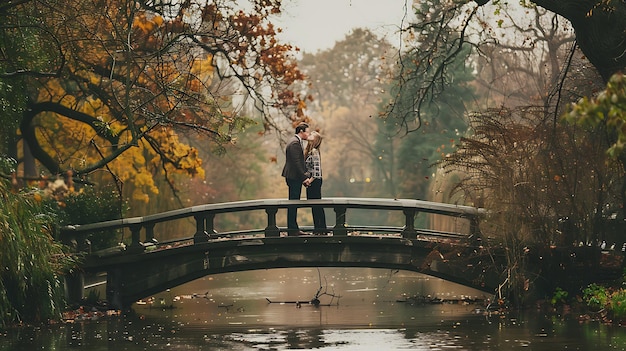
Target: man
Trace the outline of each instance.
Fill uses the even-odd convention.
[[[305,123],[301,123],[295,129],[295,134],[286,146],[286,155],[285,164],[281,175],[285,177],[289,192],[289,200],[300,200],[302,185],[306,182],[309,177],[306,171],[303,149],[303,141],[308,139],[309,133],[309,126]],[[300,231],[297,221],[297,207],[289,206],[287,212],[287,219],[288,235],[303,235],[307,233]]]

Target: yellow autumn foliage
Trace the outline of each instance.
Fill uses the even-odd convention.
[[[305,78],[296,68],[289,52],[292,47],[277,44],[274,28],[263,11],[239,12],[233,16],[219,4],[192,1],[176,4],[179,13],[175,15],[159,7],[140,6],[135,2],[104,0],[98,11],[94,11],[93,3],[80,0],[66,0],[62,12],[55,8],[45,8],[41,14],[42,26],[57,36],[52,44],[63,57],[57,74],[33,79],[33,97],[29,102],[32,113],[25,113],[25,127],[21,131],[43,173],[60,174],[70,171],[78,178],[119,182],[136,199],[146,202],[150,195],[160,193],[154,178],[162,178],[174,188],[175,174],[203,178],[205,174],[200,152],[186,141],[186,136],[206,138],[208,147],[203,152],[222,151],[225,144],[234,142],[241,131],[252,122],[241,105],[232,104],[233,94],[246,90],[267,100],[262,102],[270,111],[279,108],[290,119],[298,98],[290,89],[293,80]],[[275,6],[267,3],[260,8]],[[270,119],[265,113],[261,118]]]
[[[62,164],[69,168],[79,169],[85,165],[96,162],[103,157],[100,153],[108,154],[111,149],[120,145],[111,145],[86,123],[50,113],[40,114],[39,121],[43,128],[37,129],[38,139],[49,141],[43,144],[47,152],[60,160]],[[154,184],[153,174],[163,174],[161,156],[156,153],[147,142],[142,141],[135,147],[130,148],[108,164],[109,169],[124,183],[134,185],[133,199],[141,201],[148,201],[150,194],[158,194],[159,190]],[[173,161],[173,165],[168,165],[167,170],[171,172],[180,173],[198,177],[204,177],[201,160],[196,149],[180,141],[177,134],[173,130],[165,128],[156,128],[147,135],[161,145],[161,150]],[[79,104],[77,110],[92,117],[96,127],[109,129],[112,135],[119,135],[127,127],[111,116],[108,109],[100,100],[89,97]],[[64,103],[75,104],[75,99],[64,90],[56,80],[51,80],[46,93],[45,99],[53,99],[61,96]],[[126,138],[122,134],[119,140],[123,142],[130,140],[130,135]]]

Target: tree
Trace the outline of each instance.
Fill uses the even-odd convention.
[[[273,128],[276,112],[282,111],[287,119],[297,118],[298,96],[288,88],[303,77],[292,58],[293,48],[275,40],[276,29],[267,19],[269,15],[280,11],[279,2],[255,2],[250,14],[238,9],[228,0],[209,3],[192,1],[149,2],[126,0],[102,0],[97,3],[99,11],[93,12],[93,2],[81,0],[58,2],[52,1],[26,1],[5,6],[3,14],[4,36],[17,44],[17,34],[32,38],[14,52],[31,52],[26,43],[43,42],[50,67],[42,68],[26,55],[7,56],[0,79],[5,82],[22,77],[28,88],[27,101],[19,123],[21,137],[35,159],[53,176],[68,171],[83,179],[105,168],[119,182],[132,181],[138,190],[135,197],[145,197],[146,192],[157,192],[153,177],[178,172],[193,176],[203,176],[202,162],[196,149],[182,142],[179,133],[201,135],[211,144],[218,146],[237,141],[237,132],[253,121],[243,113],[242,106],[253,105],[261,114],[264,128]]]
[[[534,0],[533,3],[557,14],[569,20],[575,31],[577,43],[585,55],[596,68],[605,81],[608,81],[613,74],[624,70],[626,66],[626,39],[626,21],[622,20],[626,17],[626,2],[619,0],[572,0],[568,1],[550,0]]]
[[[307,111],[315,122],[314,128],[319,128],[325,138],[323,144],[324,181],[325,193],[337,196],[373,196],[381,187],[383,178],[377,177],[376,170],[371,167],[378,155],[373,143],[378,133],[376,122],[379,112],[379,105],[388,93],[386,89],[395,62],[392,56],[395,50],[388,42],[379,38],[368,30],[356,28],[331,49],[313,54],[304,54],[299,66],[307,75],[310,85],[302,88],[311,95],[312,100],[307,107]]]
[[[554,97],[567,91],[557,91],[559,81],[567,73],[561,68],[567,66],[569,60],[577,60],[582,54],[572,49],[576,46],[573,30],[566,20],[556,14],[539,7],[524,8],[514,7],[502,7],[493,15],[481,20],[485,22],[498,22],[497,28],[493,28],[495,39],[482,43],[473,57],[476,74],[477,92],[481,97],[481,106],[496,106],[503,105],[508,107],[533,105],[559,107]],[[569,101],[569,97],[564,97],[564,101]]]
[[[594,80],[588,75],[575,74],[584,66],[579,63],[574,49],[564,50],[569,45],[568,26],[561,24],[561,17],[539,10],[527,1],[518,9],[534,15],[534,19],[523,25],[511,11],[516,11],[499,1],[495,1],[492,7],[486,7],[482,13],[491,13],[487,9],[494,11],[497,16],[504,15],[499,19],[487,16],[483,18],[478,8],[467,2],[427,3],[428,8],[417,8],[418,21],[408,28],[409,34],[418,35],[421,52],[418,62],[429,69],[409,71],[408,78],[399,81],[407,87],[412,80],[423,82],[421,89],[417,90],[413,104],[403,109],[404,114],[397,114],[407,131],[423,128],[422,119],[426,104],[435,97],[440,96],[448,89],[449,82],[444,73],[457,61],[466,60],[460,55],[463,45],[471,45],[475,50],[474,63],[480,82],[486,82],[490,89],[481,89],[491,94],[495,86],[503,93],[511,86],[528,88],[520,90],[519,99],[514,106],[524,105],[534,111],[530,116],[537,119],[533,122],[526,118],[524,124],[533,125],[538,131],[544,129],[550,119],[554,135],[566,134],[568,141],[575,131],[561,130],[557,124],[559,114],[563,112],[566,105],[561,100],[570,101],[593,91],[594,86],[587,83]],[[581,152],[585,147],[580,145],[568,151],[556,143],[558,139],[545,133],[537,133],[534,141],[538,148],[545,150],[557,158],[594,154],[592,150]],[[491,112],[474,114],[473,128],[481,126],[481,117],[486,117],[485,126],[491,125]],[[512,115],[501,120],[516,124],[520,122]],[[607,11],[606,2],[598,3],[597,10]],[[557,169],[556,165],[547,162],[540,169],[550,168]],[[552,8],[572,10],[571,6],[557,5]],[[497,113],[510,113],[508,109],[496,108]],[[504,105],[511,102],[500,98],[496,103]],[[562,1],[560,4],[584,3],[579,1]],[[577,213],[579,218],[586,218],[578,211],[572,211],[570,215]],[[513,73],[522,78],[517,81],[512,80]],[[595,145],[606,144],[607,140],[599,140]],[[594,199],[606,199],[606,196],[594,196]],[[583,84],[574,81],[581,78],[585,79]],[[593,139],[593,135],[587,135],[583,140]],[[590,12],[585,16],[600,16]],[[614,187],[602,187],[602,189],[614,189]],[[536,88],[531,90],[530,81]],[[614,181],[605,179],[609,184]],[[529,55],[520,55],[521,51]],[[575,144],[566,144],[573,148]],[[606,134],[598,134],[597,138]]]
[[[519,3],[524,6],[532,6],[532,4],[542,7],[559,15],[570,21],[575,31],[578,45],[589,60],[596,68],[606,82],[615,73],[623,70],[626,65],[626,58],[623,54],[626,50],[626,23],[622,20],[626,14],[626,4],[619,0],[571,0],[567,1],[551,0],[524,0]],[[485,6],[490,0],[474,0],[480,6]],[[493,5],[500,5],[502,0],[492,0]]]
[[[457,57],[465,42],[480,51],[485,43],[500,42],[498,34],[507,36],[494,29],[502,22],[485,20],[480,14],[498,12],[509,4],[498,0],[489,1],[483,0],[472,1],[457,0],[449,2],[429,1],[421,4],[428,5],[429,11],[417,11],[418,21],[403,30],[413,33],[431,33],[430,42],[423,41],[424,49],[429,45],[431,50],[425,50],[421,62],[440,62],[433,70],[434,74],[430,76],[419,76],[420,72],[415,72],[415,79],[425,80],[424,87],[415,98],[414,109],[420,117],[421,107],[430,97],[440,93],[445,86],[443,77],[445,66],[464,57]],[[540,6],[568,20],[576,33],[576,42],[584,54],[598,71],[606,82],[613,73],[621,71],[626,67],[626,30],[626,22],[622,21],[626,12],[626,4],[618,0],[544,0],[530,1],[524,0],[518,10]]]
[[[517,99],[493,99],[495,107],[483,102],[485,108],[469,114],[471,130],[461,139],[457,151],[447,156],[440,164],[446,175],[439,180],[450,193],[450,199],[490,209],[492,214],[482,227],[483,231],[497,237],[506,247],[510,270],[506,281],[511,295],[522,301],[528,290],[541,286],[544,294],[555,288],[556,278],[528,271],[527,252],[537,247],[545,248],[582,242],[586,245],[594,245],[607,231],[607,220],[616,214],[623,167],[605,157],[604,151],[609,144],[602,127],[588,130],[560,123],[559,116],[571,100],[595,91],[594,77],[585,71],[583,62],[568,43],[567,26],[561,26],[561,17],[530,7],[523,12],[498,20],[483,18],[477,27],[471,27],[472,19],[480,19],[479,12],[470,4],[463,9],[457,8],[463,19],[447,23],[458,24],[456,32],[462,34],[475,49],[477,72],[489,87],[481,92],[499,92],[512,91],[509,84],[513,83]],[[535,14],[531,25],[521,27],[516,21],[520,13]],[[494,8],[498,16],[506,9],[505,4],[497,2]],[[455,54],[445,56],[448,66],[460,57]],[[428,84],[439,81],[439,76],[427,78]],[[427,101],[422,93],[417,103]],[[436,29],[437,34],[446,36],[446,32]],[[430,90],[440,96],[443,90]],[[531,55],[522,55],[521,50]],[[441,71],[445,65],[438,65]]]
[[[392,99],[384,119],[379,120],[381,132],[378,139],[379,164],[384,164],[385,172],[397,172],[397,175],[388,177],[396,180],[395,188],[391,189],[391,195],[395,196],[425,199],[429,197],[427,191],[432,171],[431,166],[445,154],[453,151],[459,135],[465,132],[467,126],[464,116],[466,103],[474,103],[473,89],[470,85],[474,78],[470,61],[465,62],[471,52],[469,46],[456,48],[460,59],[445,65],[441,62],[445,57],[431,53],[432,44],[440,32],[423,30],[419,32],[410,31],[405,38],[406,51],[401,53],[397,76],[390,88]],[[432,3],[416,5],[417,22],[438,17],[437,8],[431,8]],[[449,40],[457,41],[452,33],[453,28],[445,27],[437,30],[445,33]],[[440,82],[434,82],[427,78],[439,75]],[[422,102],[416,102],[415,96],[424,96]],[[388,150],[393,150],[393,155],[389,155]],[[415,25],[411,22],[409,28]]]

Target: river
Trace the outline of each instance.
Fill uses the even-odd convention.
[[[5,331],[0,338],[0,350],[46,350],[65,351],[81,349],[88,350],[398,350],[531,350],[535,351],[574,350],[626,350],[626,328],[604,325],[594,322],[579,322],[575,315],[546,315],[532,309],[519,313],[500,314],[486,311],[484,303],[473,301],[491,298],[478,291],[416,273],[378,269],[335,268],[301,269],[279,269],[223,274],[203,278],[161,293],[134,305],[132,313],[121,316],[42,327],[24,327]],[[317,296],[319,305],[309,303]]]

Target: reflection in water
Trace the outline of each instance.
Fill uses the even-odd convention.
[[[531,350],[536,351],[569,350],[624,350],[626,346],[626,333],[624,329],[590,323],[580,324],[574,319],[563,319],[539,315],[534,311],[516,316],[487,315],[481,304],[468,304],[457,301],[465,298],[486,299],[480,292],[414,273],[369,269],[322,269],[283,269],[218,275],[197,280],[154,296],[149,303],[135,305],[131,314],[122,317],[42,328],[23,328],[6,331],[0,339],[0,350],[143,350],[404,350]],[[406,296],[429,296],[455,302],[435,304],[415,302]],[[321,306],[306,304],[298,306],[293,301],[309,301],[317,295],[320,299]]]

